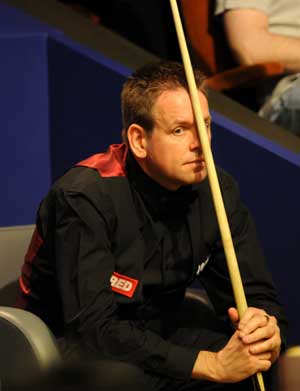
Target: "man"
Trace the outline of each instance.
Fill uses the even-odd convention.
[[[270,81],[259,87],[262,99],[267,99],[259,112],[260,115],[288,129],[293,133],[300,136],[300,78],[299,74],[300,70],[300,2],[289,0],[216,0],[216,14],[223,16],[224,27],[228,40],[229,45],[238,62],[243,65],[248,65],[265,62],[278,62],[284,65],[287,74],[293,74],[283,79],[276,88],[276,81]]]
[[[240,202],[236,185],[232,178],[220,169],[218,173],[250,307],[240,321],[236,310],[208,182],[206,166],[197,133],[183,68],[177,63],[163,62],[148,65],[135,72],[125,83],[122,93],[123,128],[124,144],[111,146],[106,153],[95,155],[80,163],[56,182],[39,208],[36,231],[26,257],[20,281],[20,304],[44,319],[58,337],[63,336],[69,350],[73,348],[98,360],[103,358],[131,364],[142,371],[146,383],[153,389],[223,389],[225,383],[238,383],[259,371],[266,371],[278,357],[285,332],[286,322],[254,233],[253,223],[246,209]],[[177,316],[186,289],[197,277],[204,285],[219,317],[229,317],[237,331],[224,325],[218,330],[190,326]],[[204,85],[204,76],[197,70],[195,74],[199,97],[209,138],[211,120]],[[243,381],[240,386],[244,391],[247,386]]]

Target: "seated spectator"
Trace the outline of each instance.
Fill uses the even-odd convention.
[[[287,75],[282,79],[264,83],[258,88],[262,98],[262,106],[259,115],[287,129],[300,137],[300,73],[300,27],[300,2],[292,0],[216,0],[215,14],[223,16],[224,26],[230,47],[237,61],[243,65],[274,61],[283,64]]]

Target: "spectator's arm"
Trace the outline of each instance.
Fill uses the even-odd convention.
[[[260,10],[254,9],[233,9],[225,12],[223,16],[224,18],[224,28],[227,35],[229,45],[238,62],[243,65],[251,65],[257,63],[274,61],[283,64],[288,72],[296,72],[300,71],[300,38],[279,35],[271,33],[268,28],[268,18],[267,14]]]

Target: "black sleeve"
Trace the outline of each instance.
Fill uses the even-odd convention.
[[[222,179],[221,186],[226,210],[237,258],[248,305],[254,307],[264,309],[267,313],[276,317],[281,331],[283,346],[286,346],[287,322],[281,305],[278,300],[277,293],[273,281],[266,264],[261,247],[258,241],[253,220],[247,208],[241,203],[238,188],[236,184],[230,176]],[[223,247],[219,233],[218,238],[212,246],[212,251],[211,258],[206,267],[199,277],[205,287],[218,315],[225,317],[230,306],[235,306],[232,289]]]
[[[119,360],[123,360],[136,364],[144,369],[181,379],[189,379],[198,351],[182,347],[172,344],[153,332],[147,329],[142,321],[121,318],[116,299],[110,285],[110,279],[115,269],[115,262],[111,249],[111,227],[114,223],[113,211],[110,218],[108,213],[102,214],[85,195],[80,193],[60,192],[56,198],[57,222],[55,240],[55,247],[57,270],[59,281],[59,287],[62,300],[65,327],[69,334],[80,340],[85,349],[97,355]],[[105,209],[109,210],[110,206],[106,205]]]

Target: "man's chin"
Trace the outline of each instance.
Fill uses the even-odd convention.
[[[189,178],[186,178],[185,181],[182,182],[182,185],[191,185],[200,183],[206,179],[207,178],[207,174],[205,173],[198,173],[198,174],[193,176]]]
[[[199,183],[203,181],[207,178],[207,171],[202,170],[197,172],[196,171],[193,181],[194,184]]]

